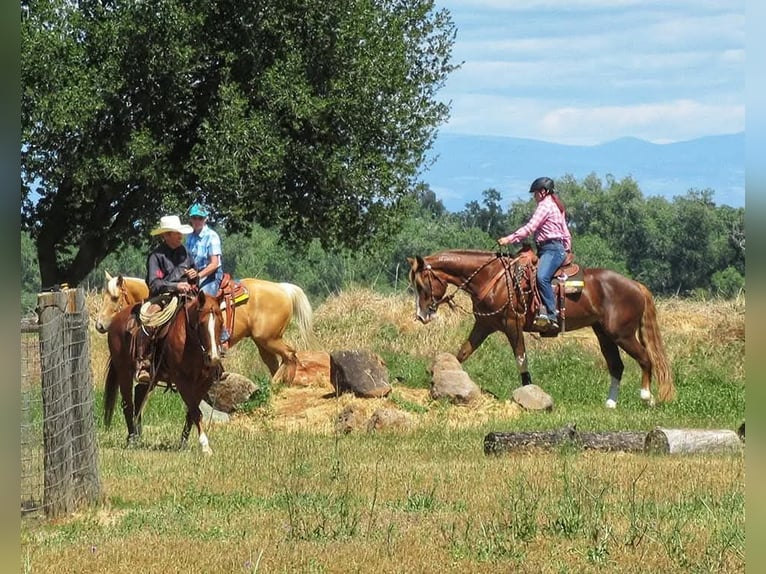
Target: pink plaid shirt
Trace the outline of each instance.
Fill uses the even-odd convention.
[[[566,251],[571,250],[571,236],[566,221],[565,214],[561,212],[552,198],[549,194],[539,202],[534,213],[528,223],[518,229],[507,237],[513,243],[518,243],[534,232],[534,238],[537,243],[551,239],[561,239]]]

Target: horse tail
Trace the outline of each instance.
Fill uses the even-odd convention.
[[[105,384],[104,407],[104,423],[107,428],[111,425],[112,418],[116,401],[118,391],[117,376],[116,370],[110,358],[107,365],[107,372]]]
[[[314,348],[318,345],[313,330],[313,311],[310,302],[301,287],[290,283],[281,283],[280,285],[286,292],[291,299],[293,311],[293,318],[297,325],[304,344],[308,348]]]
[[[659,402],[671,402],[676,395],[672,374],[665,351],[658,324],[656,308],[652,294],[644,285],[639,283],[639,287],[645,299],[645,308],[642,316],[639,334],[640,340],[647,350],[652,367],[659,389]]]

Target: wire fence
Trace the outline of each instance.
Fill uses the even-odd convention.
[[[41,511],[50,518],[71,512],[83,503],[89,503],[100,499],[101,493],[94,414],[94,392],[91,377],[88,337],[88,315],[83,289],[68,289],[59,292],[38,294],[38,323],[21,323],[22,348],[21,437],[21,515]]]

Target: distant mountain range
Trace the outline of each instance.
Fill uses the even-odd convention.
[[[440,134],[429,156],[438,160],[422,177],[450,212],[461,211],[472,199],[482,203],[482,192],[490,188],[496,189],[503,196],[504,208],[511,200],[528,198],[527,191],[532,180],[543,175],[556,179],[568,174],[579,180],[594,172],[606,185],[606,175],[611,174],[618,181],[628,176],[636,180],[645,197],[662,196],[672,201],[674,196],[684,195],[690,189],[712,189],[715,204],[742,208],[745,204],[745,133],[704,137],[688,141],[666,144],[655,144],[635,138],[623,138],[595,146],[573,146],[519,138]]]

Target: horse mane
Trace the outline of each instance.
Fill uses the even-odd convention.
[[[468,249],[456,249],[452,250],[446,250],[438,252],[428,257],[430,259],[438,261],[451,261],[468,257],[484,258],[489,257],[494,257],[497,253],[484,250]]]

